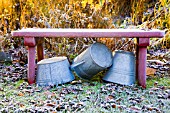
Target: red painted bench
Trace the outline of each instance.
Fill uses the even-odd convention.
[[[40,41],[45,37],[70,37],[74,38],[85,37],[120,37],[133,38],[133,37],[137,38],[137,46],[136,57],[137,55],[136,62],[136,67],[137,71],[136,72],[137,76],[138,84],[145,88],[146,86],[146,72],[147,46],[149,45],[150,39],[151,38],[155,37],[156,38],[160,38],[164,36],[165,34],[165,32],[160,30],[150,30],[144,31],[146,30],[132,29],[48,29],[30,28],[26,28],[28,29],[24,29],[17,31],[13,31],[12,33],[13,37],[24,37],[24,42],[25,46],[28,46],[28,80],[29,84],[31,84],[35,83],[35,66],[36,66],[35,62],[36,50],[36,45],[37,47],[37,51],[38,61],[42,60],[44,58],[43,51],[43,47],[42,42],[44,41]],[[37,44],[35,43],[38,42]]]

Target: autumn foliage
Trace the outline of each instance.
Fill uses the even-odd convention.
[[[25,28],[30,28],[34,27],[43,28],[110,28],[108,29],[115,28],[142,28],[149,29],[153,28],[164,29],[170,29],[170,22],[169,1],[165,0],[56,0],[39,0],[41,1],[33,0],[0,0],[0,28],[3,34],[9,33],[14,30]],[[73,51],[77,53],[81,52],[88,44],[93,43],[97,39],[89,39],[85,38],[81,39],[67,39],[64,38],[60,39],[45,39],[47,49],[53,49],[62,55],[69,54]],[[122,44],[130,40],[114,39],[107,39],[104,37],[97,40],[107,44],[112,50],[116,49],[120,49]],[[127,50],[134,50],[134,41],[130,41],[132,46],[126,47]],[[74,43],[79,43],[73,46],[72,50],[67,51]],[[169,38],[169,33],[165,36]],[[65,49],[61,52],[61,47]],[[59,43],[53,43],[57,41]],[[165,42],[168,43],[168,41]]]

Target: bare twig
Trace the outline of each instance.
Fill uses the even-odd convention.
[[[128,43],[129,45],[129,41],[130,42],[135,38],[131,38],[131,39],[119,48],[120,49],[124,48]]]

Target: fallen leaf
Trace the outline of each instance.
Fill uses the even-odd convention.
[[[150,76],[154,76],[154,75],[156,71],[156,69],[151,68],[147,68],[146,71],[146,75]]]
[[[47,91],[43,93],[47,96],[54,97],[55,95],[55,93],[53,92]]]
[[[21,91],[20,93],[19,91],[18,96],[24,96],[24,95]]]
[[[75,81],[77,80],[75,80],[71,82],[72,85],[79,84],[83,83],[80,81],[82,80]]]
[[[19,104],[20,108],[25,108],[25,105],[21,103]]]
[[[56,111],[52,111],[52,113],[58,113]]]
[[[157,87],[158,83],[159,82],[154,82],[154,86]]]
[[[0,91],[4,91],[3,88],[0,88]]]
[[[113,103],[111,106],[113,107],[111,108],[116,108],[117,105]]]
[[[77,104],[83,106],[85,104],[82,102],[80,102]]]
[[[53,107],[57,105],[53,103],[47,103],[46,106]]]
[[[153,62],[160,65],[164,65],[167,64],[159,60],[147,60],[147,62],[149,62],[153,63]]]
[[[33,90],[23,89],[23,91],[29,93],[33,93],[34,91]]]
[[[130,108],[131,110],[140,111],[142,109],[140,108],[135,106],[131,106]]]
[[[114,96],[110,95],[109,94],[106,98],[107,102],[108,101],[114,98]]]
[[[156,88],[154,87],[149,90],[153,91],[157,91],[161,89],[160,88]]]

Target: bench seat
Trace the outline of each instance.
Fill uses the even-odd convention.
[[[25,29],[20,30],[16,31],[13,31],[12,34],[13,37],[24,37],[24,45],[27,46],[28,46],[28,80],[29,84],[31,84],[35,83],[35,66],[36,66],[35,62],[36,50],[36,45],[37,47],[37,51],[38,61],[42,60],[44,58],[43,51],[43,38],[46,37],[46,38],[51,37],[61,37],[74,38],[89,37],[94,38],[92,37],[101,38],[99,37],[112,38],[116,37],[125,38],[137,38],[137,42],[136,59],[136,72],[138,84],[143,87],[146,88],[146,72],[147,46],[149,45],[150,39],[151,38],[160,38],[164,37],[165,33],[165,31],[160,30],[156,29],[150,30],[130,29],[56,29],[36,28],[27,28]]]

